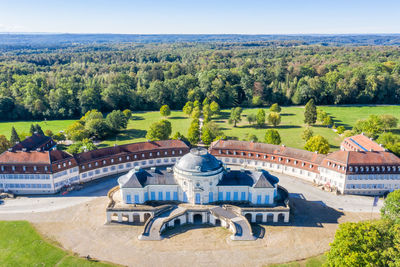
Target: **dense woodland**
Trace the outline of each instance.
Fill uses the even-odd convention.
[[[166,103],[172,109],[182,109],[187,101],[204,100],[215,101],[223,108],[269,105],[276,102],[282,105],[303,105],[312,98],[317,105],[338,104],[400,104],[400,48],[396,46],[339,46],[307,45],[293,41],[265,42],[149,43],[148,44],[134,43],[81,44],[34,48],[27,46],[0,46],[0,120],[79,118],[89,110],[96,109],[104,113],[114,110],[157,110]]]

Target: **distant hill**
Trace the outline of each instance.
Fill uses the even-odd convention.
[[[126,43],[153,43],[198,42],[204,43],[211,42],[240,43],[251,43],[261,45],[267,45],[272,42],[287,43],[295,45],[309,45],[316,44],[330,46],[354,46],[377,45],[400,45],[400,34],[359,34],[327,35],[322,34],[306,35],[240,35],[228,34],[224,35],[204,34],[200,35],[182,34],[153,35],[131,34],[29,34],[7,33],[0,33],[0,46],[4,47],[31,47],[68,46],[72,45],[93,44]]]

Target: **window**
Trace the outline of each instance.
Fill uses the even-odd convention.
[[[238,198],[238,192],[234,192],[234,199],[232,200],[236,201],[240,200]]]
[[[188,202],[187,196],[186,192],[183,192],[183,202]]]
[[[148,201],[148,192],[145,192],[144,195],[144,201]]]
[[[226,200],[229,201],[230,201],[231,195],[231,193],[230,192],[226,192]]]
[[[246,200],[246,192],[241,192],[241,200],[244,201]]]
[[[257,204],[261,204],[262,195],[261,197],[261,195],[257,195]]]
[[[173,192],[173,200],[177,201],[178,199],[178,192]]]
[[[155,192],[150,192],[150,200],[155,200]]]
[[[163,200],[163,192],[161,191],[159,192],[158,193],[158,200]]]
[[[209,202],[213,202],[213,193],[211,192],[209,192]]]
[[[23,171],[26,171],[26,166],[23,166]]]
[[[269,204],[269,195],[266,195],[265,198],[264,204],[265,202],[265,204]]]
[[[167,201],[171,200],[171,196],[169,191],[167,191],[165,197]]]
[[[33,167],[34,171],[37,171],[37,166],[35,166]]]
[[[131,202],[131,195],[127,195],[126,198],[126,203],[130,204]]]
[[[103,160],[103,165],[107,164],[106,163],[106,160]]]
[[[223,201],[223,192],[218,192],[218,201]]]

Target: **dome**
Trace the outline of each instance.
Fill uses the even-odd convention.
[[[222,166],[221,162],[212,155],[208,153],[208,151],[204,148],[192,148],[189,153],[185,155],[176,163],[175,167],[179,170],[190,172],[208,172],[217,170],[221,168]]]

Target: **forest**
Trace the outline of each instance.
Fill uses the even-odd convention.
[[[0,45],[0,120],[6,121],[81,118],[88,110],[96,109],[104,114],[116,110],[158,110],[163,105],[167,105],[174,110],[181,110],[187,101],[203,100],[216,101],[222,108],[243,107],[255,107],[277,103],[281,105],[303,105],[313,98],[316,105],[357,104],[400,104],[400,48],[396,46],[373,46],[306,44],[302,41],[290,40],[278,40],[274,41],[254,41],[226,42],[220,41],[198,42],[135,42],[114,42],[86,44],[78,43],[67,45],[62,43],[46,47],[34,47],[18,44]]]

